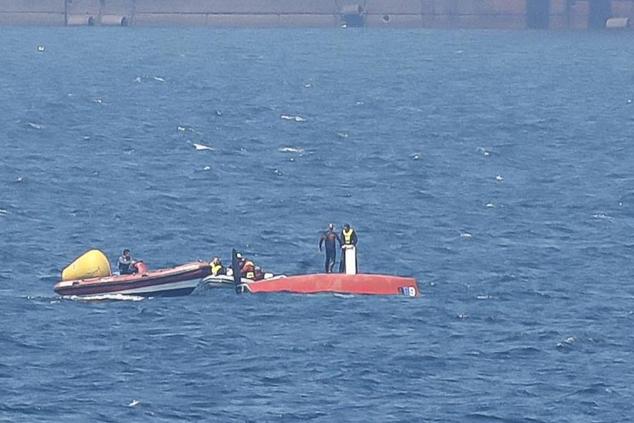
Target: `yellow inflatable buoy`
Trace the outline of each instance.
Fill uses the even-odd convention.
[[[111,276],[111,270],[109,261],[106,255],[102,251],[94,249],[87,252],[75,260],[62,271],[62,281],[85,279],[99,277],[104,277]]]

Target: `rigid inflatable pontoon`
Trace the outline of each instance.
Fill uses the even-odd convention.
[[[204,278],[201,282],[203,284],[210,287],[235,288],[235,283],[233,273],[231,268],[228,268],[226,274],[210,275]],[[264,273],[262,280],[273,280],[287,277],[284,275],[276,275],[272,273]],[[253,280],[246,278],[242,277],[240,282],[245,284],[254,282]]]
[[[56,293],[63,296],[71,296],[88,297],[113,294],[143,296],[170,296],[189,295],[199,284],[201,279],[210,274],[210,264],[202,262],[193,262],[166,269],[149,270],[142,261],[135,264],[138,273],[126,275],[111,275],[110,264],[105,254],[98,250],[91,250],[78,258],[62,272],[62,280],[53,287]]]

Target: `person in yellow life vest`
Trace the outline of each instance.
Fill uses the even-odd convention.
[[[357,245],[358,240],[356,232],[353,228],[351,228],[349,224],[345,224],[342,230],[341,237],[341,239],[343,243],[343,245]]]
[[[212,261],[210,262],[211,270],[213,276],[224,275],[226,274],[226,269],[222,263],[220,258],[218,257],[213,257]]]
[[[358,239],[356,232],[350,225],[346,223],[343,227],[341,234],[342,249],[348,248],[346,246],[352,245],[356,247]],[[345,270],[345,250],[341,258],[339,271],[343,273]],[[355,257],[356,255],[356,249],[355,251]],[[358,271],[358,265],[357,268]]]

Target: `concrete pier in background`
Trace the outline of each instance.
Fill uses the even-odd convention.
[[[343,0],[0,0],[0,25],[30,25],[159,26],[263,27],[311,27],[362,26],[384,28],[413,27],[425,28],[564,29],[603,29],[611,18],[609,28],[627,29],[634,16],[634,0],[359,0],[355,1]]]

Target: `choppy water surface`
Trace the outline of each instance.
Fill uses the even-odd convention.
[[[634,45],[630,34],[528,32],[113,29],[2,29],[0,87],[0,310],[0,421],[63,421],[494,421],[566,422],[627,421],[634,400],[633,325],[634,123]],[[423,294],[419,299],[332,296],[238,295],[229,290],[201,289],[189,297],[132,301],[79,302],[60,299],[51,291],[62,267],[89,247],[102,248],[114,260],[124,246],[153,267],[161,267],[241,249],[269,270],[291,274],[321,270],[323,258],[317,251],[318,234],[328,222],[353,224],[359,232],[361,270],[416,276]]]

